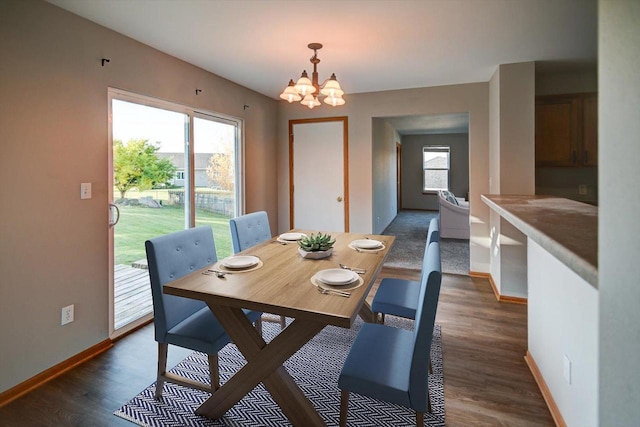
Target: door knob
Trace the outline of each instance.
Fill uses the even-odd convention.
[[[342,196],[338,196],[337,199],[338,202],[342,202],[343,199]]]

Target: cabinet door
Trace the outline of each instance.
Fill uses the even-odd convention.
[[[584,166],[597,166],[598,152],[597,146],[598,130],[598,110],[597,95],[594,94],[585,96],[583,103],[583,118],[584,122],[583,127],[583,148],[581,161]]]
[[[578,158],[578,144],[580,136],[579,122],[580,116],[580,100],[573,98],[549,96],[536,99],[535,125],[535,144],[536,166],[576,166]]]

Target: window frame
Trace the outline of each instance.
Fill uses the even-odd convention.
[[[451,184],[451,147],[438,145],[439,146],[423,146],[422,151],[422,194],[436,194],[442,190],[449,191]],[[446,176],[446,188],[425,188],[425,184],[428,171],[447,171]],[[433,153],[447,153],[447,168],[430,168],[426,167],[425,156],[426,152]]]
[[[185,182],[191,190],[185,193],[185,209],[187,213],[185,220],[185,228],[195,227],[195,176],[191,166],[194,162],[194,122],[196,118],[218,122],[234,126],[236,130],[235,163],[236,173],[235,206],[236,215],[241,215],[245,213],[246,204],[245,197],[245,169],[244,148],[245,144],[244,137],[244,119],[209,110],[200,109],[185,105],[112,87],[108,88],[109,121],[112,121],[111,105],[113,100],[118,100],[171,111],[185,115]],[[109,141],[112,141],[111,128],[111,122],[109,128]],[[109,165],[113,164],[110,156]],[[112,156],[111,150],[108,155]]]

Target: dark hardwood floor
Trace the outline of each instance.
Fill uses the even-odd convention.
[[[534,380],[523,359],[527,344],[526,306],[497,302],[487,280],[445,274],[436,321],[442,326],[446,420],[448,426],[554,426],[553,421]],[[51,381],[26,395],[0,408],[0,426],[129,426],[134,425],[111,414],[155,380],[156,350],[152,325],[148,325],[115,343],[112,349]],[[419,280],[419,272],[385,268],[380,275]],[[171,346],[168,365],[172,366],[188,355],[189,351]]]

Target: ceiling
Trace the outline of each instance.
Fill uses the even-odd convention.
[[[452,114],[432,115],[420,115],[389,117],[384,119],[388,123],[401,135],[432,134],[438,134],[469,133],[469,113],[450,113]]]
[[[47,0],[52,3],[97,23],[239,84],[276,99],[291,78],[297,79],[304,68],[311,71],[309,43],[316,41],[325,45],[317,54],[321,61],[318,67],[321,82],[335,72],[343,88],[348,103],[348,94],[488,81],[498,65],[527,61],[543,61],[547,64],[595,63],[597,55],[597,0],[237,0]]]

